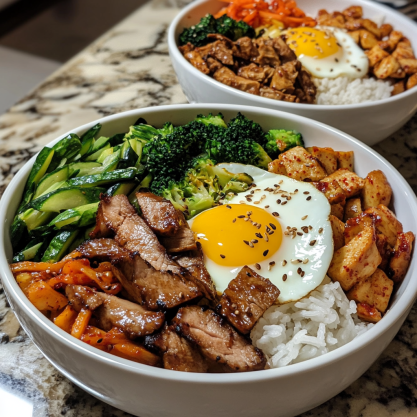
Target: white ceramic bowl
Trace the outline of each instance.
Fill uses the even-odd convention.
[[[417,278],[414,270],[417,262],[415,256],[402,285],[394,297],[390,309],[380,323],[350,343],[323,356],[283,368],[249,373],[233,374],[191,374],[155,368],[125,360],[100,351],[72,337],[53,324],[32,305],[18,286],[7,264],[12,258],[9,229],[20,200],[26,179],[34,161],[35,156],[18,172],[6,190],[0,202],[0,272],[8,299],[25,331],[46,357],[63,375],[94,396],[118,408],[143,417],[228,417],[236,415],[243,417],[255,416],[272,417],[293,416],[319,405],[347,387],[368,369],[394,337],[410,310],[417,293]],[[353,150],[355,154],[355,168],[359,175],[365,176],[371,170],[380,169],[385,173],[394,191],[394,206],[399,219],[407,230],[417,231],[417,200],[411,189],[401,175],[384,159],[365,145],[341,132],[317,122],[295,115],[268,109],[218,104],[199,104],[156,107],[130,111],[107,117],[71,130],[80,135],[99,121],[103,126],[101,133],[106,136],[125,131],[139,117],[145,118],[149,123],[161,126],[166,121],[183,124],[193,119],[197,114],[221,111],[228,120],[239,111],[259,123],[266,130],[273,128],[295,129],[303,134],[307,145],[330,146],[337,150]]]
[[[417,87],[396,96],[376,102],[353,105],[340,105],[336,106],[300,104],[274,100],[250,94],[225,85],[202,73],[190,64],[182,55],[178,49],[178,42],[179,36],[183,29],[199,22],[202,16],[215,13],[226,4],[218,0],[197,0],[182,10],[172,23],[169,29],[168,40],[169,51],[173,66],[184,93],[191,103],[217,103],[247,105],[269,108],[288,112],[311,118],[333,126],[357,138],[370,146],[386,138],[397,130],[408,121],[417,110]],[[371,18],[385,16],[387,22],[392,24],[396,30],[400,30],[410,39],[417,55],[417,24],[402,14],[373,1],[361,0],[297,0],[297,4],[309,15],[316,16],[318,10],[323,9],[340,11],[352,5],[361,5],[364,11],[364,15]]]

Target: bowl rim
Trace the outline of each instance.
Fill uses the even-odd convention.
[[[324,355],[302,362],[285,367],[265,370],[261,372],[252,372],[232,374],[207,374],[189,373],[156,368],[124,359],[99,350],[75,338],[56,326],[39,311],[28,299],[18,285],[10,270],[5,251],[5,245],[0,244],[0,273],[6,294],[12,294],[13,298],[26,315],[51,336],[58,344],[63,343],[83,353],[93,360],[108,366],[134,374],[174,381],[204,384],[224,384],[233,383],[240,384],[284,378],[289,375],[302,374],[321,368],[354,354],[367,346],[396,324],[409,310],[417,297],[417,280],[410,279],[404,292],[401,296],[402,302],[393,306],[383,320],[366,332],[366,336],[362,335],[343,346]],[[317,127],[330,137],[337,136],[348,144],[352,143],[384,165],[386,170],[390,172],[395,176],[401,190],[409,196],[409,203],[415,214],[414,219],[417,226],[417,198],[409,185],[397,170],[385,159],[368,146],[335,128],[305,117],[272,109],[259,108],[252,106],[201,103],[173,105],[136,109],[104,117],[70,130],[45,146],[51,146],[72,132],[83,133],[97,123],[105,124],[115,120],[130,117],[145,117],[150,113],[163,113],[173,109],[191,113],[231,111],[235,113],[248,111],[271,117],[280,117],[289,121],[308,123]],[[6,214],[9,203],[14,197],[14,188],[26,179],[36,158],[36,154],[18,171],[6,189],[0,201],[0,236],[3,242],[9,239],[9,231],[5,229],[7,219]],[[412,274],[411,264],[406,275]],[[413,257],[412,264],[417,261]]]
[[[215,88],[222,88],[229,93],[240,98],[247,99],[249,94],[253,101],[268,108],[274,108],[273,103],[279,103],[280,107],[289,111],[297,109],[304,110],[311,109],[309,110],[325,111],[333,109],[338,109],[342,110],[368,108],[376,107],[380,105],[394,103],[413,95],[417,95],[417,86],[400,94],[376,101],[367,102],[355,104],[329,105],[317,104],[295,103],[277,100],[272,99],[251,94],[228,86],[201,72],[188,62],[180,52],[175,34],[177,27],[186,14],[192,11],[200,5],[210,2],[212,0],[198,0],[193,2],[181,10],[171,23],[168,30],[168,47],[171,58],[180,64],[186,71],[190,71],[197,77],[210,84]],[[415,26],[416,33],[414,37],[417,37],[417,23],[406,15],[393,9],[386,5],[365,0],[356,0],[352,2],[349,0],[341,0],[348,1],[353,5],[366,5],[388,15],[393,15],[407,23]],[[411,35],[407,37],[413,38]]]

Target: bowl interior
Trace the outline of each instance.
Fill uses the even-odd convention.
[[[99,121],[103,126],[101,134],[110,135],[128,130],[129,126],[139,117],[145,118],[149,124],[161,126],[168,120],[176,125],[188,123],[198,114],[204,114],[222,112],[226,121],[235,116],[239,111],[260,124],[265,131],[274,128],[293,129],[302,133],[306,146],[332,147],[336,150],[345,151],[355,151],[355,171],[364,178],[370,171],[379,169],[384,172],[394,191],[393,208],[406,231],[417,232],[417,199],[409,186],[399,173],[384,159],[367,146],[339,131],[315,121],[291,114],[272,110],[241,106],[215,104],[213,105],[200,104],[198,105],[188,105],[166,106],[131,111],[104,118]],[[5,192],[0,204],[0,231],[2,246],[0,250],[0,267],[6,288],[13,291],[21,306],[37,316],[44,318],[27,299],[16,283],[7,265],[12,257],[9,229],[22,194],[25,182],[34,161],[33,157],[16,175]],[[414,272],[417,261],[414,256],[404,281],[392,300],[390,308],[383,320],[369,332],[375,337],[391,324],[400,318],[413,302],[417,293],[417,284]],[[347,354],[367,343],[367,337],[360,338],[324,356],[307,361],[310,366],[319,365],[329,358],[336,359],[338,355]],[[302,370],[306,362],[300,364],[292,365],[285,370],[277,369],[270,371],[280,373],[291,371]],[[97,121],[71,130],[80,135],[94,125]],[[240,380],[261,377],[257,375],[239,375]],[[44,320],[46,331],[54,326],[51,322]],[[133,364],[133,368],[142,369],[143,365]],[[213,375],[208,378],[214,381],[218,378]],[[66,135],[64,135],[52,142],[50,146]],[[71,337],[65,334],[61,337]],[[195,376],[196,380],[202,376]]]

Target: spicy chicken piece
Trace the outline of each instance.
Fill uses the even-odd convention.
[[[240,58],[246,61],[253,60],[259,55],[258,51],[254,43],[251,38],[247,37],[243,37],[239,39],[234,43],[235,47],[233,49],[233,53],[235,57]]]
[[[369,227],[374,227],[375,222],[374,220],[374,216],[368,213],[362,213],[358,216],[353,218],[347,219],[344,232],[345,244],[347,244],[356,236],[366,228]]]
[[[321,182],[331,182],[334,180],[336,180],[346,195],[346,199],[352,197],[360,193],[364,185],[364,180],[354,173],[349,170],[345,168],[341,168],[336,171],[322,180]]]
[[[411,231],[406,233],[399,233],[396,243],[394,247],[394,254],[391,259],[389,265],[388,274],[391,279],[396,283],[401,283],[405,276],[407,272],[411,259],[411,253],[413,244],[415,237]]]
[[[389,36],[389,38],[385,41],[380,42],[379,44],[381,48],[387,51],[393,51],[401,40],[403,39],[403,35],[402,32],[396,31],[392,31]]]
[[[189,42],[186,45],[180,46],[178,48],[183,55],[186,53],[187,53],[194,50],[195,48],[195,46]]]
[[[237,372],[253,371],[265,369],[266,359],[261,351],[253,346],[247,339],[238,333],[217,314],[212,310],[205,307],[195,306],[181,307],[172,322],[176,326],[175,328],[178,333],[190,341],[198,345],[203,356],[220,364],[224,364],[231,370]]]
[[[349,300],[353,300],[359,303],[365,303],[376,308],[380,313],[385,313],[392,293],[394,284],[392,280],[390,280],[382,270],[378,268],[371,276],[361,281],[357,284],[346,294]]]
[[[345,168],[349,170],[350,171],[354,172],[354,152],[352,151],[337,151],[338,164],[338,168]]]
[[[375,46],[378,45],[378,40],[375,35],[368,31],[368,30],[364,29],[360,30],[359,40],[360,46],[361,44],[362,49],[367,50],[371,49]]]
[[[400,94],[406,90],[405,81],[406,80],[400,80],[393,85],[393,89],[391,93],[391,96],[394,96]]]
[[[398,60],[403,59],[415,59],[415,55],[410,41],[408,39],[404,38],[397,44],[396,48],[392,54],[392,56]]]
[[[338,281],[344,290],[348,291],[356,284],[374,273],[381,261],[381,257],[376,246],[376,239],[374,227],[367,227],[344,246],[335,252],[328,271],[328,275],[335,281]]]
[[[297,59],[295,52],[289,47],[282,37],[275,37],[277,38],[273,38],[273,47],[279,56],[283,64]]]
[[[393,28],[391,24],[384,24],[380,26],[381,38],[382,39],[390,35],[393,30]]]
[[[363,14],[363,10],[361,6],[351,6],[347,8],[341,13],[347,18],[345,19],[358,19],[362,18]]]
[[[298,100],[297,99],[295,95],[286,94],[273,88],[267,87],[262,87],[261,86],[259,95],[263,97],[269,98],[271,99],[290,102],[294,102]]]
[[[329,218],[331,225],[333,234],[334,250],[335,251],[336,251],[345,245],[344,234],[344,230],[345,226],[343,222],[339,220],[336,216],[330,214]]]
[[[346,201],[346,204],[344,210],[344,221],[346,222],[348,219],[357,217],[362,211],[360,198],[351,198]]]
[[[237,75],[244,78],[262,83],[272,75],[269,74],[275,71],[270,67],[261,67],[253,63],[239,68]]]
[[[388,244],[386,236],[380,233],[376,233],[376,242],[378,250],[381,256],[382,260],[379,266],[379,269],[383,270],[385,272],[387,269],[390,259],[392,255],[393,251],[392,247]]]
[[[364,210],[365,210],[371,207],[376,207],[380,204],[383,204],[384,206],[388,206],[391,200],[392,194],[392,189],[384,173],[380,170],[376,170],[370,172],[365,179],[364,186],[361,192]]]
[[[376,308],[369,305],[365,303],[359,303],[357,306],[357,312],[358,318],[364,321],[372,323],[376,323],[381,320],[382,316],[381,314]]]
[[[278,158],[278,159],[271,161],[268,165],[268,172],[271,172],[277,174],[288,176],[287,173],[286,169],[282,160],[283,159]]]
[[[340,28],[345,28],[345,19],[343,15],[342,14],[336,15],[332,15],[325,10],[323,9],[322,9],[318,11],[317,22],[317,24],[321,26],[328,26]]]
[[[180,229],[180,219],[176,210],[170,201],[165,199],[150,192],[141,191],[136,193],[136,197],[144,219],[150,228],[157,234],[163,236],[172,236]]]
[[[249,334],[257,321],[264,313],[277,299],[280,293],[279,289],[267,279],[263,278],[246,265],[240,271],[236,278],[231,281],[221,297],[220,303],[216,309],[219,314],[226,317],[229,322],[239,331],[244,334]]]
[[[208,68],[206,63],[203,59],[198,51],[194,50],[187,52],[184,55],[185,59],[190,62],[193,66],[201,72],[205,74],[209,74],[210,72],[209,68]]]
[[[337,166],[338,160],[337,153],[331,148],[326,147],[324,148],[314,146],[312,147],[307,147],[306,150],[317,159],[318,159],[325,169],[328,175],[331,174],[337,170]]]
[[[404,72],[401,67],[397,59],[395,59],[391,54],[383,59],[374,66],[373,72],[376,77],[380,79],[385,79],[389,77],[395,77],[399,74]],[[406,74],[404,74],[401,78]]]
[[[349,31],[348,33],[354,40],[356,44],[358,44],[360,43],[360,39],[361,33],[362,30],[355,30],[353,31]]]
[[[317,159],[307,152],[303,147],[297,146],[281,154],[280,157],[289,177],[301,181],[307,180],[314,181],[319,181],[328,175]]]
[[[144,336],[152,333],[163,325],[165,318],[164,314],[161,312],[148,311],[139,305],[112,295],[100,292],[94,292],[91,288],[79,285],[67,285],[65,292],[73,307],[78,311],[82,309],[88,309],[93,310],[93,314],[99,322],[99,327],[103,330],[107,331],[114,327],[120,328],[128,337],[133,338]]]
[[[338,204],[332,204],[331,206],[331,210],[330,214],[334,216],[340,220],[343,221],[344,213],[344,204],[340,203],[336,203]]]
[[[389,56],[389,53],[382,49],[379,45],[374,45],[373,48],[365,52],[368,58],[370,67],[374,67],[374,66],[385,58]]]
[[[280,65],[281,61],[274,48],[274,44],[273,40],[268,38],[260,37],[254,41],[255,44],[258,50],[258,56],[255,58],[253,58],[254,62],[262,66],[267,65],[273,67],[277,67]]]
[[[344,206],[346,198],[346,195],[336,180],[325,182],[321,181],[317,183],[312,183],[316,188],[323,193],[324,193],[330,204],[334,205],[340,203]]]
[[[417,74],[414,74],[408,78],[406,85],[406,89],[408,90],[416,86],[417,84]]]
[[[417,59],[406,59],[402,58],[398,60],[398,61],[401,67],[407,75],[411,75],[417,73]]]
[[[222,67],[214,73],[213,78],[218,81],[224,84],[237,89],[247,92],[251,94],[257,95],[259,94],[260,84],[259,82],[246,79],[242,77],[238,76],[232,71],[228,68]]]
[[[208,370],[208,365],[206,360],[199,351],[198,347],[176,333],[174,326],[169,326],[165,324],[164,329],[159,333],[146,337],[145,342],[146,347],[153,350],[156,349],[163,355],[163,362],[164,368],[178,371],[206,373]]]

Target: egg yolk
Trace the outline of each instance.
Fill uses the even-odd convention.
[[[339,51],[340,47],[338,44],[337,40],[331,32],[314,28],[299,27],[298,28],[291,29],[286,32],[287,38],[287,45],[294,51],[298,58],[303,55],[318,59],[322,59],[335,54]]]
[[[197,241],[201,243],[205,255],[219,265],[228,266],[238,266],[246,264],[254,264],[267,259],[277,251],[282,241],[282,230],[278,220],[264,209],[244,204],[223,205],[206,211],[196,217],[191,226],[192,230],[195,234]]]

